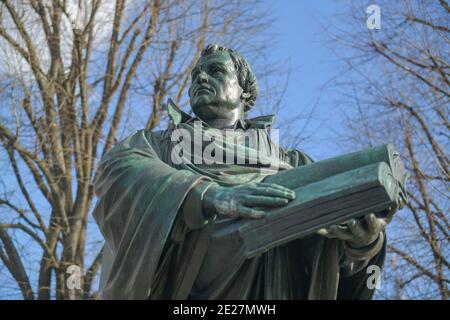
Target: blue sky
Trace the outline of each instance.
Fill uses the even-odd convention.
[[[335,15],[343,10],[345,2],[326,0],[317,1],[299,0],[281,0],[272,2],[273,14],[275,21],[273,29],[277,35],[276,39],[278,46],[274,46],[273,58],[282,59],[288,57],[291,67],[290,81],[282,105],[282,113],[289,114],[303,108],[306,113],[313,104],[318,103],[313,118],[307,129],[312,136],[304,146],[299,146],[317,160],[343,153],[335,144],[330,142],[330,138],[333,134],[333,130],[340,127],[340,113],[333,102],[337,95],[327,83],[338,74],[341,66],[327,45],[328,36],[324,30],[324,26],[334,19]]]

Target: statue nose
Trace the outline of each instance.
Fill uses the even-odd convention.
[[[198,76],[198,82],[201,83],[206,82],[208,81],[206,72],[202,71],[204,72],[200,72]]]

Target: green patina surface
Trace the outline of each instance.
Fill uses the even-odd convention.
[[[117,144],[100,162],[95,188],[99,200],[93,213],[106,241],[101,278],[101,292],[104,299],[370,299],[374,291],[366,286],[368,265],[382,266],[385,253],[386,238],[384,228],[387,219],[405,200],[406,174],[396,151],[391,144],[314,163],[303,151],[280,147],[271,140],[269,134],[274,115],[248,119],[247,113],[254,104],[258,93],[256,79],[248,63],[236,52],[222,47],[207,46],[193,71],[189,97],[195,116],[191,117],[169,102],[168,111],[171,121],[168,129],[155,132],[141,130]],[[217,139],[209,143],[190,141],[189,145],[203,152],[213,149],[224,157],[240,149],[243,163],[195,163],[196,153],[183,153],[182,163],[174,162],[173,151],[180,147],[180,141],[172,141],[173,133],[180,129],[194,135],[196,125],[200,125],[202,138],[209,142],[214,132],[232,131],[237,136],[248,134],[247,144],[227,139]],[[360,220],[347,222],[356,215]],[[376,218],[371,212],[380,213]]]

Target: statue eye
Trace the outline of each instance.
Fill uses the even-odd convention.
[[[213,67],[211,71],[212,71],[213,74],[222,73],[223,73],[223,70],[221,68],[217,67]]]

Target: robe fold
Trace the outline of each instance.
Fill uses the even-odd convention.
[[[385,253],[386,237],[382,234],[376,243],[366,248],[358,249],[348,248],[344,242],[315,235],[302,239],[295,240],[237,264],[239,251],[229,252],[228,248],[235,248],[239,243],[228,246],[217,236],[223,223],[234,223],[221,218],[207,220],[199,224],[191,223],[202,218],[200,198],[196,198],[194,191],[197,186],[215,183],[226,186],[262,181],[271,171],[260,171],[268,164],[262,163],[258,157],[262,152],[262,157],[277,158],[279,170],[285,170],[308,163],[312,160],[305,154],[297,150],[282,148],[272,143],[267,130],[273,117],[261,117],[247,122],[246,127],[255,129],[252,139],[258,142],[258,149],[250,151],[246,157],[253,157],[256,153],[256,164],[194,164],[191,160],[178,164],[173,162],[172,153],[176,145],[171,139],[173,131],[178,128],[193,130],[193,119],[180,111],[171,109],[169,113],[173,122],[169,129],[156,132],[140,130],[113,147],[100,162],[94,187],[98,200],[93,214],[106,241],[102,266],[100,285],[101,297],[105,299],[370,299],[374,292],[366,284],[369,275],[366,271],[368,264],[382,267]],[[233,147],[241,148],[228,141],[222,151],[226,154]]]

